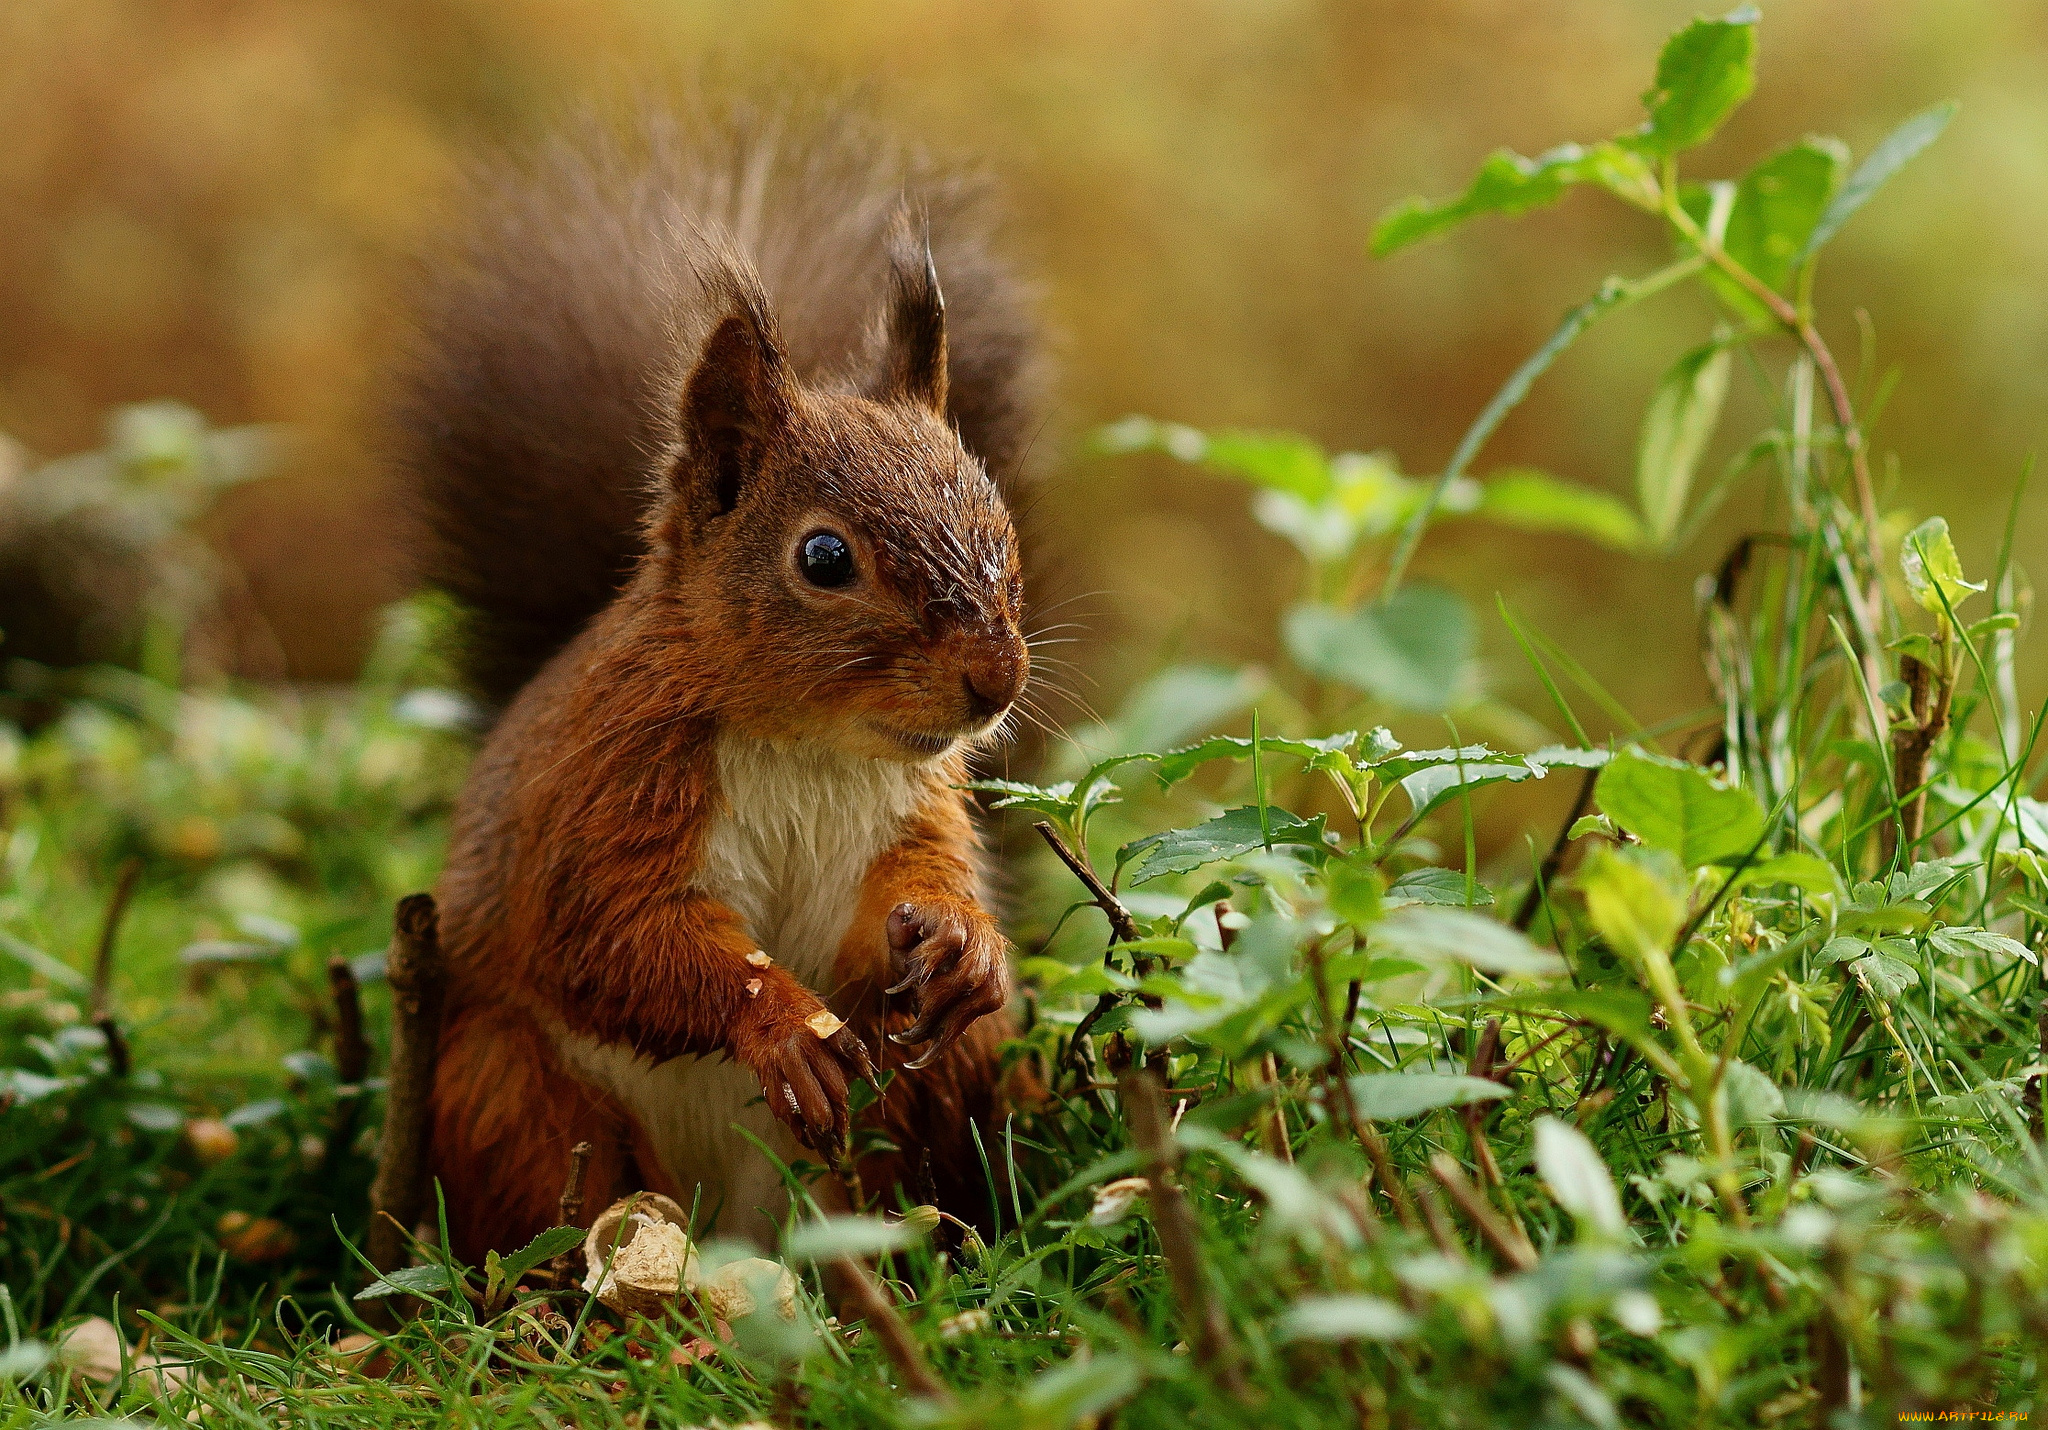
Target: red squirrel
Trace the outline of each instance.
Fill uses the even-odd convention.
[[[980,189],[904,156],[839,112],[806,117],[790,110],[643,122],[625,138],[586,133],[473,183],[468,227],[422,269],[414,349],[399,382],[400,468],[421,523],[423,575],[467,612],[471,677],[502,709],[467,779],[438,896],[449,987],[434,1086],[433,1157],[458,1255],[515,1247],[556,1220],[573,1144],[591,1142],[584,1207],[645,1187],[697,1208],[698,1231],[769,1237],[788,1206],[779,1173],[739,1127],[788,1160],[845,1144],[850,1085],[886,1066],[898,1073],[871,1116],[893,1146],[860,1165],[868,1191],[904,1190],[971,1213],[987,1200],[972,1129],[993,1119],[1010,973],[962,783],[970,750],[999,737],[1029,675],[1018,540],[1003,494],[1036,420],[1040,355],[1024,289],[992,252]]]

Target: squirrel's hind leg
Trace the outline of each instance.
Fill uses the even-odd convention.
[[[560,1200],[571,1168],[571,1150],[579,1141],[592,1144],[585,1174],[580,1223],[586,1225],[620,1195],[639,1188],[635,1129],[617,1102],[563,1070],[545,1033],[527,1014],[515,1009],[486,1006],[455,1011],[443,1030],[436,1067],[432,1165],[445,1197],[450,1234],[458,1259],[479,1266],[486,1250],[513,1252],[561,1221]]]

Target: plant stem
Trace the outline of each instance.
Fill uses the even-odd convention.
[[[1388,601],[1398,588],[1427,525],[1453,483],[1462,477],[1473,459],[1510,412],[1526,397],[1534,382],[1585,329],[1602,316],[1657,293],[1699,272],[1705,265],[1705,257],[1695,254],[1635,280],[1609,277],[1594,296],[1568,312],[1550,338],[1507,379],[1465,433],[1449,461],[1405,525],[1391,557],[1379,599]]]
[[[954,1401],[950,1390],[937,1378],[916,1339],[867,1268],[851,1256],[840,1256],[832,1263],[864,1320],[874,1330],[880,1346],[912,1392],[946,1407]]]
[[[1151,1212],[1195,1361],[1239,1400],[1247,1397],[1228,1323],[1208,1286],[1193,1215],[1173,1175],[1181,1156],[1168,1124],[1158,1081],[1147,1071],[1132,1069],[1119,1078],[1120,1096],[1133,1138],[1145,1158]]]
[[[139,859],[131,858],[121,866],[103,918],[95,956],[92,986],[92,1019],[104,1036],[111,1073],[119,1079],[129,1074],[131,1062],[129,1050],[113,1012],[112,979],[115,951],[120,927],[143,867]]]

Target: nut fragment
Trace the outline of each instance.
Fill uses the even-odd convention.
[[[657,1317],[678,1305],[684,1293],[695,1289],[697,1282],[697,1255],[683,1228],[689,1216],[675,1202],[658,1194],[641,1192],[615,1203],[598,1216],[585,1240],[587,1272],[583,1288],[613,1310]]]
[[[1149,1192],[1149,1181],[1143,1177],[1127,1177],[1111,1181],[1097,1190],[1092,1208],[1087,1219],[1090,1225],[1100,1227],[1112,1225],[1124,1219],[1131,1211],[1134,1203]]]
[[[772,958],[765,950],[757,949],[751,953],[747,955],[745,961],[752,966],[759,968],[769,967],[772,963]]]
[[[821,1039],[828,1039],[838,1032],[844,1025],[844,1021],[826,1009],[821,1009],[806,1020],[806,1025]]]
[[[769,1298],[777,1316],[788,1323],[796,1319],[796,1282],[788,1268],[776,1262],[757,1257],[737,1259],[720,1268],[699,1285],[697,1293],[704,1306],[716,1318],[729,1322],[751,1315],[756,1311],[764,1294]]]
[[[748,997],[758,996],[763,985],[763,981],[757,978],[749,980],[744,987]]]
[[[184,1135],[188,1144],[201,1161],[209,1165],[219,1163],[234,1155],[239,1148],[239,1136],[235,1130],[223,1121],[213,1118],[196,1118],[185,1125]]]

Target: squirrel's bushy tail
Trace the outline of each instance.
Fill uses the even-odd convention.
[[[638,554],[653,459],[671,435],[667,411],[707,324],[699,269],[736,253],[754,267],[771,299],[794,370],[809,382],[857,381],[889,277],[887,238],[906,203],[928,216],[931,247],[945,296],[951,408],[964,442],[1001,482],[1012,476],[1037,423],[1041,362],[1026,289],[989,246],[992,223],[981,184],[933,169],[843,108],[789,104],[645,113],[629,127],[588,121],[526,162],[483,168],[467,185],[465,223],[424,264],[412,306],[415,342],[398,380],[395,427],[402,484],[415,524],[419,576],[457,599],[467,615],[465,665],[480,696],[502,705],[615,594]]]

